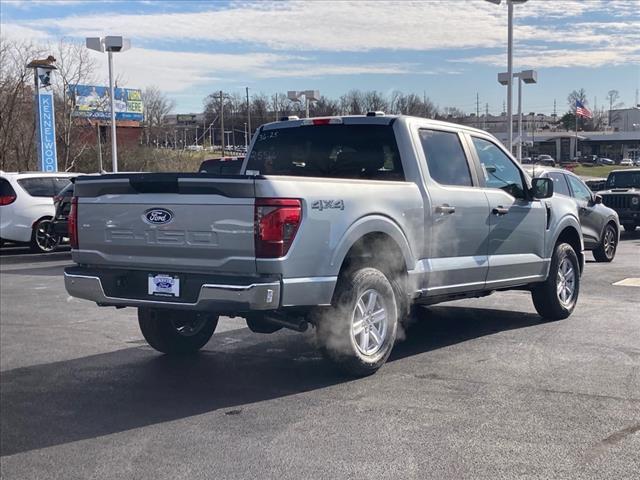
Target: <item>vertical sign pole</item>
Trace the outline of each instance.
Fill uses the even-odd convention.
[[[249,89],[250,88],[246,87],[247,111],[247,119],[248,129],[249,135],[251,132],[251,123],[250,104],[249,93]]]
[[[44,171],[43,156],[41,137],[41,132],[40,111],[39,102],[40,98],[39,93],[39,88],[38,69],[36,66],[34,69],[34,83],[35,87],[34,94],[34,103],[35,125],[36,142],[37,150],[37,160],[40,170]]]
[[[509,153],[513,153],[513,129],[512,106],[512,95],[513,73],[512,59],[513,41],[513,5],[511,1],[507,0],[508,10],[508,69],[507,100],[508,144]]]
[[[113,173],[117,173],[118,169],[117,160],[117,143],[116,134],[115,111],[115,107],[113,73],[113,59],[112,52],[108,50],[108,62],[109,78],[110,98],[111,120],[111,132],[112,154],[112,169]]]

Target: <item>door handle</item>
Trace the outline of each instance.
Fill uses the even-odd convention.
[[[450,206],[446,204],[436,206],[435,211],[436,213],[445,214],[453,214],[455,211],[455,206]]]
[[[499,206],[492,209],[492,213],[499,216],[504,215],[505,215],[508,213],[509,209],[501,206]]]

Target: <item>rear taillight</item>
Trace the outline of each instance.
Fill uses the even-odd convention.
[[[256,199],[255,208],[255,250],[257,258],[278,258],[286,255],[294,239],[301,221],[301,201],[296,199],[262,198]]]
[[[70,244],[72,249],[78,249],[78,199],[74,196],[71,201],[71,207],[70,212],[68,218],[68,235],[70,240]]]
[[[12,203],[16,200],[16,195],[4,195],[0,196],[0,206],[3,206],[8,205]]]

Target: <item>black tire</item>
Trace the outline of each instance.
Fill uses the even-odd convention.
[[[610,262],[614,259],[617,248],[618,240],[618,232],[613,224],[610,223],[605,226],[601,241],[597,248],[592,251],[594,258],[597,262]]]
[[[55,251],[61,241],[61,237],[53,231],[53,224],[51,218],[42,218],[33,226],[30,244],[30,249],[35,253],[49,253]]]
[[[544,319],[551,320],[557,320],[564,319],[570,316],[574,309],[578,299],[580,284],[580,266],[578,258],[573,248],[568,243],[560,243],[556,245],[552,258],[548,277],[546,281],[535,286],[532,290],[532,298],[536,310]],[[559,294],[559,284],[565,276],[565,272],[559,276],[560,267],[564,269],[567,265],[565,261],[569,263],[573,273],[573,292],[563,300],[561,297],[567,291],[563,289]],[[569,285],[567,280],[563,285]]]
[[[361,377],[373,374],[385,363],[390,354],[395,342],[398,325],[398,311],[393,288],[386,276],[379,270],[372,268],[362,268],[345,274],[339,279],[332,307],[324,311],[320,318],[316,320],[316,333],[322,354],[340,370],[349,375]],[[360,301],[366,310],[359,308]]]
[[[635,231],[637,226],[634,224],[624,224],[622,225],[625,231],[629,232],[633,232]]]
[[[160,352],[167,354],[187,354],[196,352],[208,342],[217,327],[218,316],[210,313],[172,310],[163,310],[143,308],[138,308],[138,314],[139,326],[144,337],[151,347]]]

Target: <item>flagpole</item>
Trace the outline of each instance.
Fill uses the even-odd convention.
[[[577,157],[578,155],[578,115],[577,111],[578,107],[577,105],[577,101],[576,100],[575,111],[575,153],[574,157]]]

